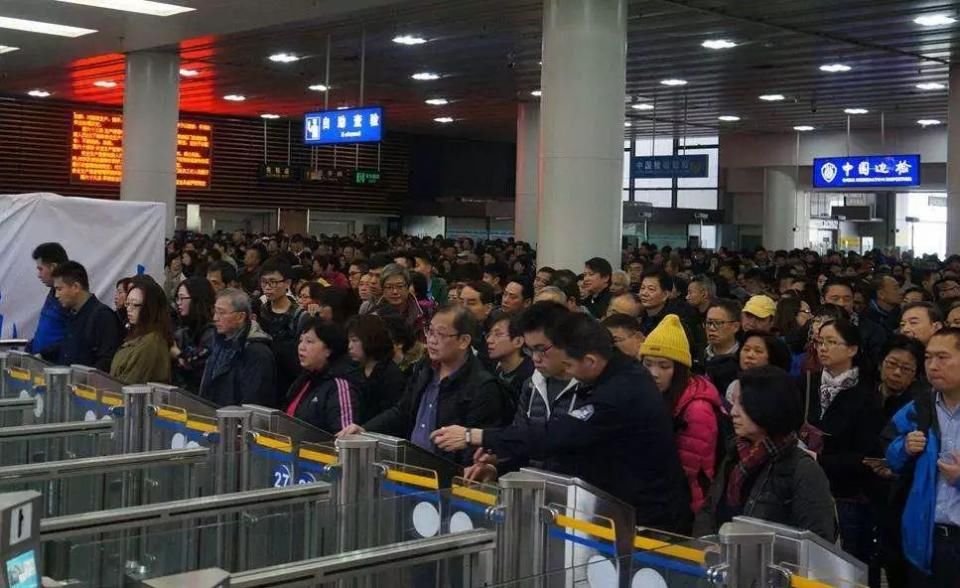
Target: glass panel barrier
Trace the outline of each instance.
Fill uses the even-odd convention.
[[[719,562],[720,546],[713,542],[681,536],[646,528],[637,528],[634,540],[634,553],[632,557],[630,572],[632,585],[655,585],[655,581],[662,581],[664,586],[691,587],[715,586],[708,573],[709,567]]]
[[[92,430],[78,429],[68,432],[61,427],[50,429],[45,425],[8,428],[0,431],[0,467],[6,466],[109,455],[113,452],[112,428],[99,428]],[[49,430],[49,433],[36,433]],[[22,435],[12,434],[21,431]]]
[[[778,566],[790,575],[790,588],[867,588],[866,585],[862,584],[842,578],[818,575],[815,571],[796,564],[785,562],[781,562]]]

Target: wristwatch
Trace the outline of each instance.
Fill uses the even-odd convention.
[[[465,442],[467,446],[468,446],[472,445],[471,438],[471,429],[466,427],[465,432]]]

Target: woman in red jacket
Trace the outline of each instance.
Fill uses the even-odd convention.
[[[641,347],[640,353],[644,365],[650,372],[657,386],[672,410],[677,445],[681,462],[687,477],[692,497],[691,508],[695,515],[705,506],[706,498],[715,475],[719,424],[718,419],[723,410],[719,394],[713,384],[705,377],[691,374],[692,360],[688,340],[677,315],[667,315],[649,335]]]

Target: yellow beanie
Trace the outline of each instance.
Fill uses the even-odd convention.
[[[660,357],[672,360],[688,367],[692,367],[692,359],[688,340],[679,318],[676,314],[671,314],[664,317],[657,327],[649,334],[640,349],[640,356]]]

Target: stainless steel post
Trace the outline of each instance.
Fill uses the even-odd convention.
[[[237,406],[221,408],[217,410],[218,432],[218,440],[215,450],[215,485],[217,494],[231,493],[246,490],[249,482],[249,457],[245,441],[253,410]],[[242,526],[242,515],[233,514],[218,517],[217,546],[217,565],[227,570],[238,571],[246,559],[246,533]]]
[[[0,398],[6,398],[6,370],[8,362],[8,352],[0,352]]]
[[[339,513],[338,519],[339,549],[343,552],[368,547],[371,543],[374,530],[374,515],[373,502],[375,494],[374,466],[378,441],[361,435],[349,435],[338,440],[339,458],[341,468],[335,500]]]
[[[502,518],[497,528],[497,582],[509,582],[542,574],[545,566],[544,541],[542,509],[545,505],[545,480],[525,472],[514,472],[501,477],[499,481],[501,502],[499,507]]]
[[[43,371],[45,381],[46,391],[41,422],[46,423],[65,422],[69,420],[70,387],[72,383],[71,367],[45,367]]]
[[[122,453],[131,453],[144,451],[146,447],[145,433],[149,417],[148,412],[151,387],[143,385],[123,386],[122,391],[124,406],[121,429],[121,445],[120,449]]]
[[[724,576],[725,586],[768,586],[772,569],[775,534],[771,531],[763,531],[743,523],[731,522],[722,526],[719,532],[719,539],[721,546]]]

